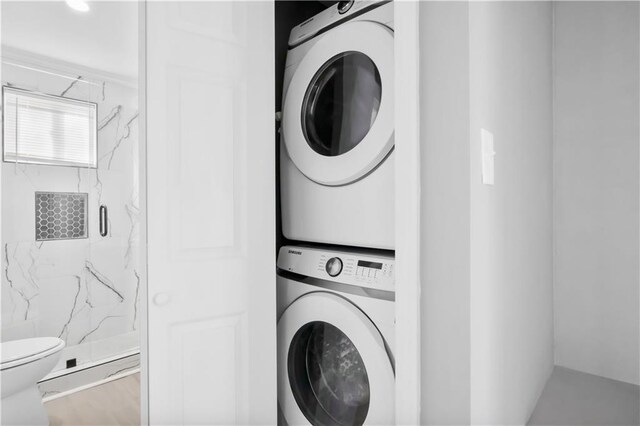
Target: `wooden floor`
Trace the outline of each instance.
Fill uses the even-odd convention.
[[[139,373],[119,379],[63,397],[46,402],[45,405],[51,426],[78,426],[99,425],[103,426],[122,425],[140,425],[140,397],[139,393],[140,383]]]

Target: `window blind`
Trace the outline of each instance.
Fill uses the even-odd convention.
[[[93,103],[37,93],[9,87],[3,87],[3,117],[4,161],[96,168],[97,164],[97,105]]]

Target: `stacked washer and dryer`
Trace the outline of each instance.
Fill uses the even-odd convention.
[[[394,259],[394,72],[393,5],[388,1],[356,1],[340,1],[291,30],[284,80],[280,159],[282,230],[285,237],[297,243],[280,247],[277,264],[278,278],[278,404],[280,425],[389,425],[394,423],[394,302],[395,298]]]

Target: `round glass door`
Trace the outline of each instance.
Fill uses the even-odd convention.
[[[385,342],[375,324],[354,304],[338,295],[324,292],[312,292],[298,298],[288,306],[278,321],[278,403],[288,424],[323,426],[338,426],[372,424],[392,424],[394,419],[394,374],[391,360],[385,348]]]
[[[283,99],[282,138],[289,157],[298,169],[308,178],[320,184],[334,186],[348,184],[361,178],[378,166],[392,150],[394,143],[394,74],[393,31],[384,25],[366,21],[344,23],[320,36],[297,64],[288,68],[292,74]]]
[[[326,156],[337,156],[348,152],[363,140],[375,122],[380,106],[382,91],[380,74],[374,62],[366,55],[360,52],[351,51],[338,54],[325,63],[312,79],[305,95],[302,111],[302,125],[305,138],[310,147],[319,154]]]
[[[288,372],[292,393],[301,410],[310,423],[314,425],[334,425],[355,426],[362,425],[367,417],[370,401],[370,389],[368,375],[362,357],[349,337],[336,327],[323,321],[314,321],[303,326],[293,337],[288,355]]]

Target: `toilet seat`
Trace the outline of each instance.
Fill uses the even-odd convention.
[[[1,363],[0,370],[4,370],[32,362],[57,352],[65,346],[64,341],[58,338],[52,337],[41,337],[39,338],[34,338],[3,342],[1,353]]]

